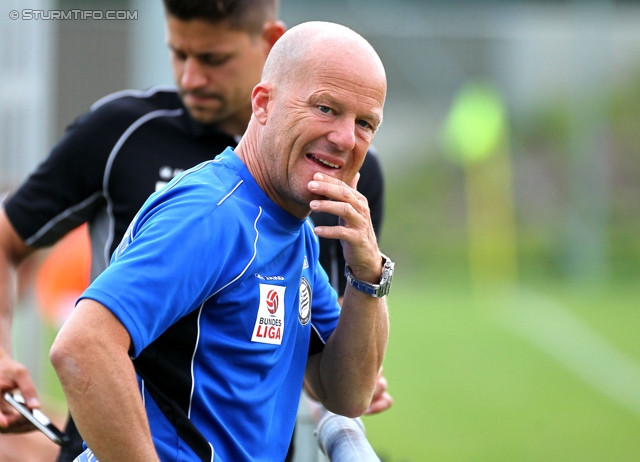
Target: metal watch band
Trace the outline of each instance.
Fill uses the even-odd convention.
[[[350,267],[346,264],[345,271],[345,275],[348,283],[356,289],[369,295],[376,298],[380,298],[385,296],[389,293],[394,270],[395,263],[389,259],[386,255],[381,254],[383,265],[381,279],[378,284],[374,284],[359,280],[354,276]]]

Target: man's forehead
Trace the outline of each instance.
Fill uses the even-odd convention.
[[[370,75],[366,75],[352,69],[340,70],[324,69],[320,69],[310,75],[298,77],[298,80],[302,86],[306,88],[310,95],[316,95],[316,97],[333,98],[339,101],[343,99],[355,99],[361,102],[368,102],[368,104],[383,104],[385,99],[386,89],[386,82],[382,79],[375,78]]]

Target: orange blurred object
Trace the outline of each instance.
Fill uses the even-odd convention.
[[[37,300],[45,320],[57,326],[61,326],[68,316],[75,305],[76,300],[89,285],[91,254],[87,225],[85,224],[72,231],[53,247],[42,263],[37,272],[35,284]]]

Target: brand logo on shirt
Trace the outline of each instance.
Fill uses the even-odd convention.
[[[272,281],[283,281],[286,279],[282,276],[263,276],[258,273],[255,273],[255,277],[256,277],[261,280]]]
[[[303,265],[303,270],[309,268],[308,260],[307,259],[306,255],[304,256]]]
[[[162,166],[159,170],[159,175],[162,181],[157,181],[156,184],[155,190],[158,191],[168,184],[170,180],[184,172],[184,168],[175,168],[168,166]]]
[[[303,276],[300,283],[300,293],[299,316],[299,321],[302,325],[306,325],[309,323],[311,316],[311,288],[309,283]]]
[[[260,301],[251,341],[262,343],[281,345],[284,331],[285,303],[284,305],[286,287],[282,286],[267,284],[260,284]]]

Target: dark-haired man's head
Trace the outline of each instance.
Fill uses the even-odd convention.
[[[279,0],[163,0],[166,14],[167,38],[175,80],[184,103],[194,119],[204,124],[216,124],[230,135],[242,135],[251,116],[251,91],[260,80],[261,73],[268,54],[276,40],[284,33],[285,25],[277,19]]]

